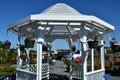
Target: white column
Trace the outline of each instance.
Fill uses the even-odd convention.
[[[101,48],[101,69],[105,70],[104,59],[104,45],[102,45]]]
[[[91,64],[92,68],[91,66],[92,71],[94,71],[94,49],[92,47],[91,52],[91,60],[92,66]]]
[[[20,68],[22,64],[22,60],[20,58],[20,46],[18,46],[17,51],[17,69],[19,69]]]
[[[87,80],[87,78],[85,74],[87,73],[87,55],[85,51],[88,49],[87,44],[87,37],[85,36],[84,35],[82,39],[81,37],[81,43],[82,55],[82,80]]]
[[[71,52],[70,55],[70,67],[69,65],[70,69],[70,77],[69,75],[70,79],[71,80],[72,80],[72,72],[73,74],[72,70],[73,72],[72,67],[72,57],[74,52]],[[73,41],[71,37],[69,39],[69,46],[71,49],[73,45]]]
[[[29,48],[26,48],[26,59],[27,67],[29,67],[29,62],[30,60],[29,56],[30,52]]]
[[[105,63],[103,62],[105,62],[104,58],[105,60],[104,55],[104,42],[101,42],[100,52],[101,54],[101,69],[104,71],[105,71]],[[104,72],[102,72],[102,76],[103,75],[106,73]],[[103,77],[102,80],[105,80]]]
[[[49,42],[47,42],[48,51],[47,52],[47,58],[48,68],[51,68],[49,67],[50,61],[50,57],[51,47],[51,43]],[[51,69],[48,69],[48,73],[50,70]],[[49,80],[50,75],[47,79]]]
[[[101,48],[101,68],[104,72],[102,72],[102,75],[106,74],[105,73],[105,66],[104,60],[105,62],[104,57],[104,45],[102,45]],[[105,80],[103,77],[102,78],[102,80]]]
[[[87,75],[86,77],[87,69],[87,57],[86,50],[90,49],[89,48],[87,42],[87,35],[89,31],[89,29],[88,31],[85,27],[85,23],[84,22],[81,24],[80,31],[78,33],[81,43],[82,57],[82,80],[87,80]]]
[[[18,35],[18,39],[17,46],[18,47],[17,50],[17,69],[19,69],[20,68],[22,64],[22,60],[20,58],[20,41],[21,37],[22,36]]]
[[[44,39],[40,38],[38,38],[37,43],[37,75],[36,80],[42,80],[42,44],[44,41]]]
[[[47,63],[49,64],[50,61],[49,60],[51,49],[51,43],[49,42],[47,42],[48,51],[47,52]]]

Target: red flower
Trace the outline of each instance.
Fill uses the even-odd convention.
[[[7,40],[3,43],[11,43],[9,42],[11,41]]]
[[[82,62],[82,56],[79,56],[73,59],[75,62]]]
[[[34,40],[34,37],[30,35],[25,38],[26,42],[28,40]]]

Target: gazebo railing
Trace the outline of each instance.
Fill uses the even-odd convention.
[[[72,72],[72,78],[78,79],[82,79],[82,66],[83,65],[74,63],[73,65],[72,63],[72,70],[73,74]]]
[[[16,80],[36,80],[37,73],[36,73],[36,65],[33,66],[33,65],[29,65],[29,67],[28,68],[22,69],[22,68],[20,68],[16,70]],[[42,64],[42,79],[49,79],[49,64],[47,63]],[[31,67],[32,66],[32,67]]]
[[[104,80],[103,75],[105,74],[104,71],[105,70],[99,69],[101,70],[97,70],[93,72],[89,72],[84,75],[87,77],[87,80]]]

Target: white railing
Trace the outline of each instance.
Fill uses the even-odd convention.
[[[82,69],[81,64],[73,64],[72,66],[72,70],[73,74],[72,72],[72,78],[79,79],[83,78],[82,77]]]
[[[33,64],[31,68],[31,64],[29,67],[25,68],[24,69],[20,68],[16,70],[16,80],[36,80],[36,76],[38,76],[40,75],[37,75],[36,70],[36,64],[34,67]],[[49,64],[48,63],[44,63],[43,65],[42,63],[42,79],[45,79],[43,78],[48,79],[49,79]]]
[[[17,69],[16,74],[16,80],[36,80],[36,73],[35,73],[28,71],[20,69]]]
[[[86,75],[85,75],[87,78],[87,80],[104,80],[103,75],[105,74],[104,71],[105,70],[97,70],[95,71],[86,73]]]

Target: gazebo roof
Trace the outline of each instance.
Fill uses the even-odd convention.
[[[52,35],[54,35],[60,38],[60,36],[65,37],[66,37],[65,35],[73,34],[71,35],[75,36],[77,32],[80,28],[81,27],[85,26],[86,27],[90,29],[95,28],[93,29],[101,32],[104,34],[114,30],[114,26],[113,26],[106,22],[94,16],[86,15],[84,15],[80,13],[76,10],[69,6],[63,3],[59,3],[57,4],[56,4],[43,11],[42,13],[38,14],[36,14],[25,17],[22,19],[8,26],[8,30],[9,30],[17,34],[21,34],[21,35],[25,36],[29,34],[34,33],[35,35],[35,31],[39,30],[37,29],[45,30],[47,31],[46,36],[48,35],[52,37],[54,36]],[[65,26],[70,26],[68,31],[68,28]]]
[[[52,6],[42,12],[41,14],[52,15],[81,15],[78,11],[71,7],[63,3],[59,3],[57,4]],[[63,9],[64,9],[64,10],[63,11]]]

